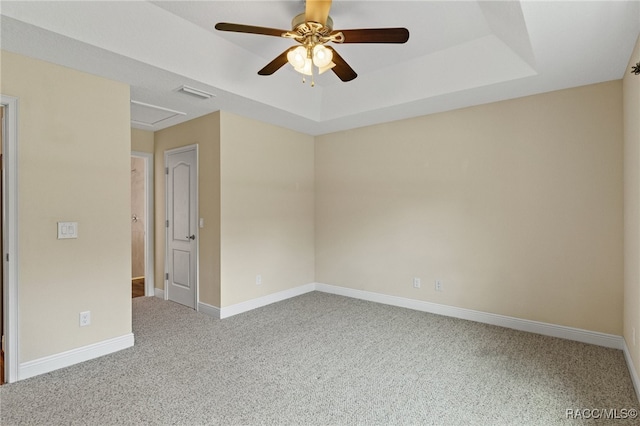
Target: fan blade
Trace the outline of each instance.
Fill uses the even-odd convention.
[[[245,33],[274,36],[280,37],[288,30],[283,30],[271,28],[255,26],[222,22],[215,24],[215,29],[222,31]]]
[[[316,22],[322,24],[323,26],[326,25],[327,18],[330,10],[332,1],[330,0],[306,0],[305,19],[307,21]]]
[[[287,57],[287,53],[289,52],[290,48],[282,53],[273,60],[258,72],[259,75],[271,75],[278,70],[288,62]]]
[[[356,78],[357,74],[336,51],[332,48],[327,46],[327,49],[331,49],[333,53],[333,62],[337,65],[331,69],[343,82],[347,82],[352,80]]]
[[[354,29],[334,31],[334,33],[342,32],[344,39],[343,43],[405,43],[409,38],[409,31],[405,28],[376,28],[374,29]]]

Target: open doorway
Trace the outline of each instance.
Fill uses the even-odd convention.
[[[145,209],[145,162],[144,158],[132,156],[131,159],[131,255],[132,263],[131,267],[132,293],[132,298],[145,296],[145,224],[146,220]]]
[[[153,169],[152,164],[153,154],[133,152],[131,156],[131,266],[132,297],[154,296],[153,257]]]

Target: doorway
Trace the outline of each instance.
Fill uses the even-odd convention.
[[[154,260],[153,217],[154,213],[153,202],[153,153],[132,152],[131,157],[131,269],[132,297],[154,296]]]
[[[145,162],[143,158],[132,156],[131,161],[131,255],[132,264],[131,267],[132,292],[132,298],[145,296],[145,225],[146,221],[145,206]]]
[[[166,193],[165,201],[166,215],[166,248],[165,267],[166,273],[165,298],[197,310],[198,284],[197,268],[198,260],[198,150],[197,144],[185,147],[165,151]]]

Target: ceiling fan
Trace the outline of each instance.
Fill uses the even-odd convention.
[[[295,70],[303,74],[303,83],[305,75],[311,76],[311,84],[313,87],[314,65],[317,69],[317,73],[321,74],[330,69],[344,82],[350,81],[356,78],[357,74],[337,52],[331,47],[325,46],[328,42],[339,43],[405,43],[409,37],[409,31],[405,28],[380,28],[333,30],[333,21],[329,14],[332,0],[306,0],[305,12],[293,17],[291,30],[285,30],[248,25],[220,22],[215,25],[216,30],[273,36],[293,39],[301,45],[287,49],[258,72],[259,75],[272,75],[288,62],[293,66]]]

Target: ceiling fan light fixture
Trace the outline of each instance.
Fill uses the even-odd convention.
[[[334,67],[336,64],[332,61],[333,57],[333,52],[321,44],[317,44],[312,47],[300,46],[289,50],[287,54],[287,60],[293,67],[296,71],[304,75],[311,76],[313,75],[313,66],[318,67],[318,74],[321,74]]]

